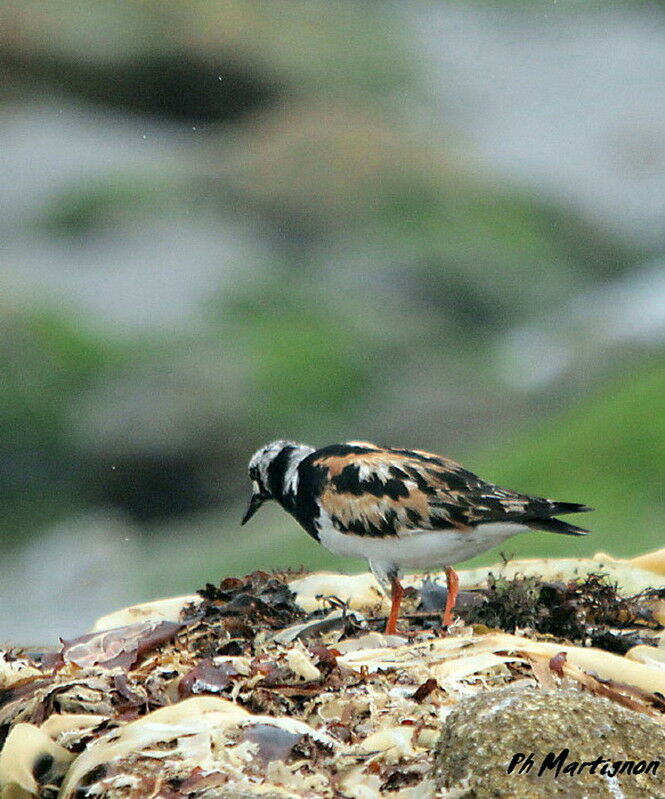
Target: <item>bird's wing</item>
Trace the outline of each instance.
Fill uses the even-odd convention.
[[[384,448],[365,442],[349,442],[321,449],[312,455],[312,464],[323,471],[325,477],[319,501],[337,529],[343,532],[373,536],[400,536],[436,530],[469,531],[478,524],[490,522],[515,522],[527,525],[537,519],[548,519],[557,513],[575,512],[586,508],[572,503],[558,503],[539,497],[533,497],[498,487],[482,480],[450,459],[426,451]]]

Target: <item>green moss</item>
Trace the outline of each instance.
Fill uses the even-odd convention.
[[[665,366],[659,361],[646,364],[611,382],[595,395],[543,423],[530,425],[521,435],[497,443],[493,450],[465,460],[470,468],[497,483],[530,493],[547,495],[562,500],[584,502],[597,510],[574,519],[594,531],[585,538],[539,533],[519,536],[503,544],[503,551],[523,556],[589,555],[602,550],[616,556],[629,556],[663,546],[665,539],[662,522],[665,506],[662,484],[665,471],[665,414],[661,411],[665,394]],[[496,556],[496,551],[472,561],[487,563]]]
[[[5,312],[2,317],[4,333],[0,342],[0,446],[3,453],[3,473],[0,482],[0,499],[3,509],[0,519],[0,537],[8,540],[25,538],[40,526],[82,508],[84,500],[77,492],[82,465],[73,448],[70,434],[73,409],[81,394],[96,377],[128,356],[125,350],[88,331],[79,323],[53,310],[29,313]]]
[[[393,242],[392,250],[408,291],[418,299],[461,324],[477,327],[505,328],[506,324],[534,316],[538,309],[564,301],[575,291],[592,279],[616,276],[643,254],[629,251],[572,215],[539,199],[495,190],[449,174],[439,184],[413,181],[396,185],[379,198],[379,236]]]
[[[101,179],[89,179],[79,184],[75,184],[64,190],[49,202],[38,221],[40,226],[53,233],[79,236],[84,235],[111,223],[121,217],[130,218],[138,212],[163,210],[164,205],[172,198],[173,187],[166,184],[119,175],[111,175]]]
[[[316,298],[293,287],[288,290],[273,284],[230,302],[225,311],[225,321],[229,326],[229,335],[246,354],[247,362],[251,364],[254,391],[249,399],[250,412],[260,426],[273,431],[297,427],[300,431],[325,425],[326,420],[338,419],[365,397],[371,378],[368,351],[375,349],[351,319],[343,318]]]
[[[27,445],[59,441],[63,431],[64,416],[69,413],[71,400],[86,386],[93,375],[122,359],[122,350],[86,330],[81,324],[56,312],[42,311],[5,318],[5,334],[0,345],[0,369],[4,377],[0,383],[0,426],[18,445],[22,441]]]

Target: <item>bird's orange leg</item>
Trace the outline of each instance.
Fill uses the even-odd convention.
[[[443,614],[442,623],[445,628],[453,624],[453,620],[452,611],[455,606],[457,599],[459,587],[459,577],[452,567],[446,566],[445,570],[447,582],[447,594],[446,605]]]
[[[402,598],[404,594],[404,590],[398,578],[396,577],[390,577],[391,589],[391,610],[387,622],[385,630],[385,634],[395,634],[397,621],[399,614]]]

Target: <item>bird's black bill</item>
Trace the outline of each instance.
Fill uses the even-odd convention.
[[[250,500],[249,505],[245,514],[240,524],[243,525],[248,521],[249,521],[266,499],[262,495],[257,493],[252,496]]]

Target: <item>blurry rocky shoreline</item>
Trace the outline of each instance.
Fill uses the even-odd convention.
[[[0,8],[0,206],[1,277],[0,400],[0,639],[22,644],[71,636],[109,609],[233,574],[297,565],[346,571],[355,567],[322,553],[288,522],[270,521],[275,543],[237,535],[248,455],[264,441],[283,436],[318,446],[354,438],[442,452],[498,484],[596,506],[593,528],[604,536],[571,543],[536,533],[510,542],[517,557],[590,555],[600,547],[624,558],[661,545],[662,490],[650,476],[665,469],[663,345],[665,341],[665,149],[665,28],[662,4],[624,1],[607,5],[560,0],[382,3],[300,0],[278,5],[250,0],[116,0],[7,0]],[[95,585],[85,608],[72,601],[82,587]]]

